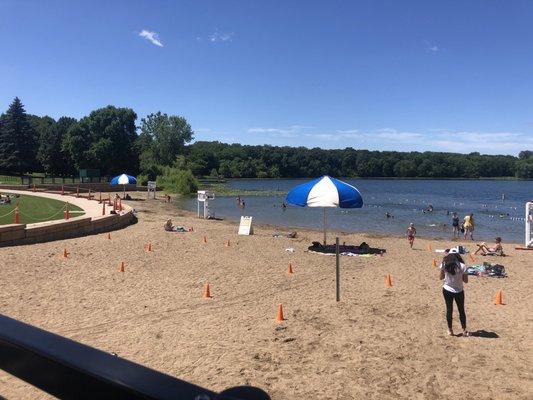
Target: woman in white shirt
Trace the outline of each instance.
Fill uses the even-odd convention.
[[[466,267],[461,256],[453,249],[450,253],[445,256],[440,267],[440,280],[444,280],[443,285],[443,294],[446,305],[446,316],[448,328],[448,334],[453,335],[452,323],[453,301],[455,300],[459,314],[461,324],[463,331],[463,336],[470,336],[466,328],[466,316],[464,306],[464,297],[463,283],[468,283],[468,276],[466,273]]]

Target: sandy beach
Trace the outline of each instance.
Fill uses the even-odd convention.
[[[26,246],[0,248],[0,313],[214,390],[245,384],[261,387],[275,399],[533,399],[532,281],[533,252],[514,250],[515,244],[504,243],[505,259],[476,256],[477,261],[502,262],[509,276],[504,279],[471,277],[465,289],[468,329],[483,335],[468,338],[447,336],[441,285],[433,260],[441,257],[427,248],[447,248],[460,242],[417,238],[411,251],[405,238],[358,234],[338,234],[342,243],[365,243],[388,250],[383,257],[341,257],[341,302],[335,303],[335,257],[306,252],[312,241],[321,241],[322,233],[298,230],[298,238],[273,237],[274,227],[256,226],[254,236],[238,236],[236,222],[198,220],[195,216],[157,200],[129,202],[138,212],[139,223],[111,233],[111,241],[106,234]],[[10,399],[36,399],[48,397],[20,380],[0,371],[0,395]],[[168,216],[177,225],[195,228],[191,233],[165,233],[161,227]],[[286,321],[275,323],[277,305],[282,303]],[[504,294],[504,306],[495,306],[492,301],[500,288]],[[212,299],[201,298],[205,282],[210,284]],[[394,286],[386,289],[383,278],[391,273]],[[457,312],[453,313],[455,332],[460,332]],[[65,248],[72,254],[67,261],[59,257]],[[125,273],[118,272],[120,262],[125,261]],[[294,275],[287,274],[288,263],[293,265]],[[153,253],[144,249],[151,242]]]

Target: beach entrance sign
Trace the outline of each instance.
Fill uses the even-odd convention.
[[[152,198],[155,199],[156,197],[156,181],[148,181],[147,184],[147,198],[150,198],[150,193],[152,193]]]
[[[240,235],[251,235],[253,234],[252,217],[245,216],[241,216],[241,218],[238,233]]]

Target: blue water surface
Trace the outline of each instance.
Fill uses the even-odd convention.
[[[505,242],[522,243],[524,239],[525,202],[533,200],[533,181],[465,180],[382,180],[346,179],[345,181],[358,188],[364,199],[364,207],[360,209],[328,209],[328,229],[332,231],[361,232],[369,232],[398,235],[403,235],[409,223],[413,221],[420,236],[447,238],[451,238],[451,212],[457,211],[461,219],[468,213],[474,213],[475,229],[474,236],[476,240],[492,241],[495,236],[501,236]],[[284,212],[281,205],[284,200],[283,196],[242,196],[247,205],[244,210],[238,207],[235,197],[218,197],[210,203],[211,213],[219,217],[237,221],[241,215],[253,216],[256,222],[286,227],[302,227],[316,229],[322,229],[322,209],[302,208],[289,206]],[[237,190],[287,191],[306,180],[292,180],[284,179],[274,180],[230,180],[227,185]],[[196,198],[180,199],[177,206],[193,211],[197,209]],[[431,204],[435,210],[431,213],[422,212]],[[395,218],[386,218],[386,212],[390,213]]]

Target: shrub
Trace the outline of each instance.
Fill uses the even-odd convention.
[[[163,174],[157,177],[157,186],[167,191],[179,193],[184,195],[194,193],[198,190],[198,182],[190,170],[184,170],[171,167],[163,167]]]

